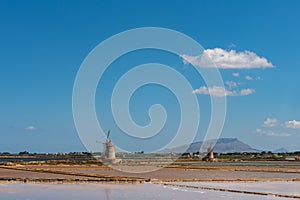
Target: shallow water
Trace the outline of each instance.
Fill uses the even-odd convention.
[[[234,193],[195,189],[183,188],[171,186],[165,186],[158,184],[152,184],[149,183],[145,184],[140,184],[136,185],[126,184],[122,185],[118,184],[48,184],[0,184],[0,200],[41,200],[39,199],[47,200],[53,199],[74,200],[80,200],[85,199],[94,200],[104,199],[108,200],[112,199],[133,200],[144,199],[142,200],[154,199],[179,200],[183,199],[188,200],[198,199],[213,200],[217,199],[232,200],[236,200],[240,199],[247,200],[266,200],[264,199],[273,200],[282,200],[286,198],[279,198],[271,196],[264,196]]]
[[[235,190],[243,191],[256,192],[262,192],[267,193],[278,194],[291,195],[300,196],[300,182],[200,182],[187,182],[183,183],[178,183],[179,185],[198,186],[213,188],[221,188]]]
[[[189,165],[215,166],[300,166],[300,162],[298,161],[294,161],[290,162],[286,161],[249,161],[245,161],[243,162],[189,162]]]

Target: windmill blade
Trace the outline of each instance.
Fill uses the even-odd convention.
[[[107,134],[107,140],[109,140],[110,133],[110,129]]]

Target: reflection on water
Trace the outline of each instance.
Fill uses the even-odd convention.
[[[241,199],[250,200],[266,200],[264,199],[272,200],[274,199],[281,200],[286,198],[278,198],[270,196],[264,196],[223,192],[206,190],[185,188],[169,186],[165,186],[156,184],[136,184],[138,185],[130,184],[79,184],[27,184],[0,184],[0,199],[11,200],[41,200],[39,199],[48,200],[52,199],[75,200],[80,200],[85,199],[94,200],[105,199],[109,200],[113,199],[132,200],[136,200],[141,199],[146,200],[151,199],[164,199],[169,200],[183,199],[188,200],[199,199],[216,200],[214,199],[235,200]]]
[[[111,199],[110,196],[112,190],[109,188],[105,188],[105,195],[107,200],[110,200]]]

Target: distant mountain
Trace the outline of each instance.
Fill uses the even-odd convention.
[[[290,152],[286,149],[284,148],[281,148],[277,149],[271,152],[276,153],[283,153]]]
[[[214,152],[220,153],[224,153],[243,152],[260,152],[260,150],[255,149],[244,143],[240,141],[236,138],[222,138],[218,139],[214,147],[213,146]],[[199,142],[195,142],[191,144],[188,148],[186,152],[195,152],[199,151],[203,144],[203,142],[201,141]],[[167,150],[165,151],[172,152],[183,152],[185,148],[186,150],[187,145],[183,146],[182,146]],[[211,141],[206,141],[203,149],[205,150],[210,147],[210,144],[215,142]]]

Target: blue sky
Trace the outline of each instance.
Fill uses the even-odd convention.
[[[218,1],[132,1],[128,2],[114,1],[107,2],[97,1],[16,1],[1,0],[0,5],[0,48],[1,52],[0,83],[1,94],[0,103],[0,151],[8,151],[17,152],[25,150],[37,152],[85,151],[76,131],[72,115],[72,90],[76,75],[82,62],[91,50],[102,41],[118,33],[129,29],[149,26],[169,28],[183,33],[193,38],[208,50],[223,50],[225,54],[235,51],[238,59],[248,51],[252,52],[259,58],[266,58],[265,62],[253,64],[254,69],[239,69],[236,63],[229,62],[234,69],[220,69],[224,82],[229,81],[227,103],[227,118],[221,137],[236,137],[258,149],[271,150],[284,147],[290,150],[300,150],[300,115],[299,62],[300,42],[299,35],[300,5],[299,1]],[[206,88],[201,78],[197,77],[190,64],[184,64],[180,58],[163,52],[150,51],[136,52],[123,57],[114,62],[104,79],[104,86],[98,85],[106,93],[97,93],[96,98],[97,115],[101,124],[107,129],[112,129],[115,139],[120,134],[111,117],[108,101],[114,84],[120,75],[136,65],[154,61],[172,65],[189,79],[195,90],[200,89],[196,93],[201,109],[201,118],[199,134],[196,139],[200,140],[209,120],[209,98],[205,91],[215,92],[210,88]],[[132,117],[140,124],[144,125],[148,124],[147,109],[154,103],[162,103],[170,114],[163,133],[167,140],[178,126],[179,114],[176,110],[178,103],[167,90],[157,86],[141,88],[132,98]],[[245,95],[239,95],[243,89],[252,89]],[[272,67],[261,67],[267,63],[272,63]],[[123,145],[136,146],[125,141]],[[140,150],[144,146],[137,146],[134,150]]]

